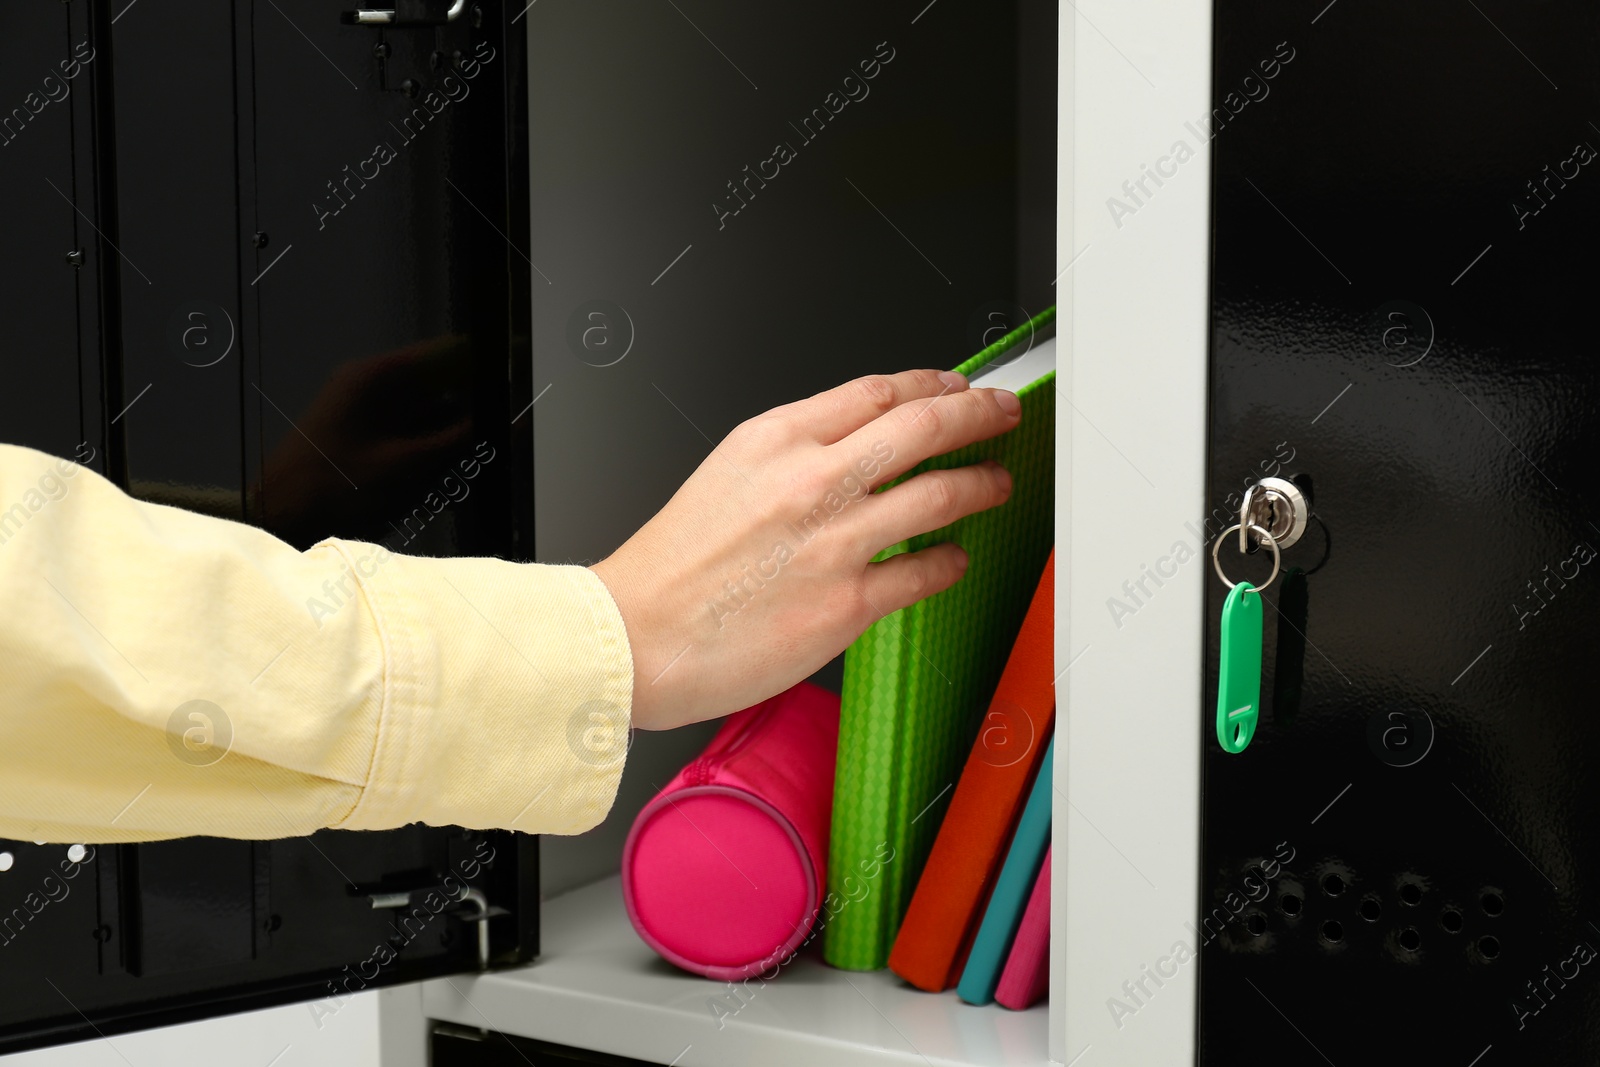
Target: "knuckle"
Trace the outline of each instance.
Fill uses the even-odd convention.
[[[907,561],[905,580],[906,584],[906,593],[912,599],[921,599],[931,591],[933,584],[933,575],[926,559],[919,559]]]
[[[920,432],[936,438],[943,434],[948,418],[946,409],[938,397],[925,403],[914,405],[906,420],[908,430]]]
[[[1014,482],[1012,476],[996,463],[988,472],[989,497],[996,502],[1002,502],[1009,498]]]
[[[998,419],[1003,415],[994,400],[992,389],[978,389],[962,394],[965,404],[964,413],[977,424]]]
[[[925,479],[926,484],[923,491],[925,504],[931,514],[942,519],[946,518],[955,512],[959,504],[959,493],[952,479],[946,476],[931,476]]]
[[[835,596],[825,602],[825,608],[839,612],[844,617],[859,620],[863,628],[880,618],[882,613],[872,597],[865,592],[862,583],[855,579],[836,586]]]
[[[740,423],[729,435],[730,442],[745,450],[757,451],[775,448],[788,438],[791,424],[787,417],[777,412],[767,412]]]
[[[857,388],[865,403],[880,414],[886,413],[896,406],[897,394],[892,382],[885,375],[871,375],[858,379]]]

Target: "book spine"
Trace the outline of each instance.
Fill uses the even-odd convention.
[[[996,884],[957,989],[958,996],[967,1003],[982,1005],[992,1003],[1002,966],[1013,944],[1026,902],[1049,846],[1053,772],[1053,739],[1047,748],[999,878]]]
[[[886,967],[892,946],[924,864],[948,798],[928,789],[924,774],[927,764],[926,724],[930,709],[929,670],[925,659],[924,640],[931,602],[923,601],[911,606],[903,623],[907,662],[906,678],[897,712],[903,734],[895,751],[893,807],[890,814],[889,832],[900,857],[884,886],[882,927],[874,949],[875,968]]]
[[[841,721],[824,911],[818,922],[826,922],[823,939],[825,960],[833,966],[850,970],[873,970],[883,967],[887,953],[884,936],[891,912],[889,888],[901,862],[903,844],[891,831],[899,777],[897,765],[902,739],[901,703],[909,672],[908,656],[914,656],[904,629],[917,604],[880,619],[846,652],[841,698]]]
[[[1048,848],[994,997],[1002,1006],[1014,1010],[1024,1010],[1043,998],[1048,990],[1051,873],[1052,853]]]
[[[1054,571],[1052,554],[1035,583],[1035,592],[978,734],[942,818],[939,831],[891,951],[890,967],[917,987],[940,992],[956,980],[999,869],[1054,722],[1053,653]]]

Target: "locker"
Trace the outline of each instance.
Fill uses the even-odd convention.
[[[1589,767],[1598,740],[1583,711],[1589,565],[1600,542],[1584,458],[1595,430],[1584,317],[1596,207],[1584,177],[1599,145],[1589,10],[1573,4],[1195,4],[822,7],[752,12],[728,5],[420,3],[381,17],[303,1],[146,7],[78,0],[7,15],[0,109],[0,179],[8,198],[6,439],[82,459],[140,496],[259,524],[302,546],[332,532],[414,552],[590,562],[652,514],[722,434],[747,416],[869,370],[956,363],[992,318],[1060,305],[1058,684],[1051,1001],[1025,1014],[975,1009],[805,960],[778,981],[735,992],[656,961],[625,925],[613,875],[630,817],[709,736],[710,726],[636,737],[612,818],[578,840],[426,827],[259,842],[192,840],[129,847],[0,842],[0,1051],[10,1052],[286,1002],[330,1009],[351,989],[388,986],[385,1062],[1159,1064],[1592,1062],[1597,1054]],[[1266,586],[1260,721],[1242,753],[1219,744],[1217,695],[1224,580],[1267,581],[1275,553],[1225,534],[1261,477],[1290,478],[1305,496],[1304,530]],[[471,881],[483,896],[403,936],[404,909],[488,849]],[[480,440],[494,451],[467,495],[436,514],[419,503]],[[822,102],[869,58],[879,71],[836,112]],[[21,902],[48,874],[60,888],[35,912]],[[393,936],[403,941],[393,967],[364,965]]]
[[[1423,5],[1401,12],[1339,1],[1291,6],[1220,2],[1204,13],[1177,10],[1161,33],[1130,13],[1064,28],[1062,50],[1098,106],[1075,108],[1070,217],[1059,259],[1083,255],[1074,273],[1074,403],[1088,418],[1072,428],[1070,624],[1057,641],[1072,716],[1056,842],[1068,855],[1054,989],[1067,992],[1051,1050],[1060,1062],[1218,1064],[1265,1056],[1289,1063],[1590,1062],[1595,1004],[1581,974],[1595,932],[1585,917],[1589,729],[1574,712],[1589,630],[1579,600],[1588,540],[1583,449],[1591,430],[1576,291],[1592,278],[1582,246],[1594,223],[1579,183],[1594,131],[1579,113],[1595,90],[1580,47],[1593,13],[1579,8]],[[1224,752],[1216,727],[1223,585],[1209,558],[1214,545],[1228,580],[1266,581],[1271,552],[1240,554],[1233,533],[1247,485],[1271,475],[1296,478],[1314,501],[1304,540],[1281,554],[1285,574],[1267,588],[1261,722],[1243,753]]]

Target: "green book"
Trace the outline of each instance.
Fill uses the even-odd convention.
[[[961,545],[969,555],[968,573],[952,588],[877,621],[846,653],[829,861],[823,956],[833,966],[858,971],[885,967],[896,934],[1054,542],[1055,369],[1052,307],[957,367],[974,385],[1007,387],[1018,394],[1024,411],[1020,425],[1009,433],[927,461],[902,477],[994,459],[1013,475],[1012,497],[1004,504],[887,549],[879,558],[948,541]]]

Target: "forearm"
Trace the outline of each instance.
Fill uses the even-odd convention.
[[[609,808],[620,772],[632,693],[631,661],[621,621],[602,583],[583,568],[522,565],[491,559],[438,560],[399,556],[359,542],[326,542],[303,553],[253,527],[132,500],[94,473],[30,450],[0,446],[0,585],[7,603],[0,630],[0,836],[59,841],[124,841],[195,835],[275,839],[333,825],[370,830],[417,821],[571,834],[595,825]]]

